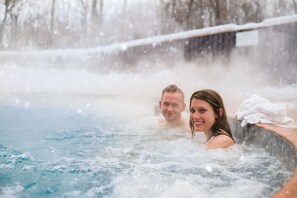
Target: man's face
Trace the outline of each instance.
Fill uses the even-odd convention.
[[[182,95],[179,93],[169,93],[165,92],[162,98],[159,102],[159,105],[161,110],[164,117],[167,122],[174,122],[180,119],[181,117],[181,112],[185,110],[186,106],[182,98]]]

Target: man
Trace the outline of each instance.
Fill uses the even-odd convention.
[[[182,116],[182,112],[186,109],[186,105],[184,101],[184,94],[182,90],[175,85],[173,84],[168,86],[163,89],[161,99],[159,102],[159,107],[161,111],[164,118],[165,119],[161,121],[161,123],[164,127],[168,127],[179,128],[189,129],[188,124],[188,123]]]

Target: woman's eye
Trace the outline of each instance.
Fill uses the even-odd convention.
[[[199,112],[201,113],[203,113],[207,110],[203,109],[200,109]]]
[[[195,110],[194,109],[190,109],[190,113],[195,113]]]

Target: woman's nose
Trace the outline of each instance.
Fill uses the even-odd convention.
[[[200,118],[200,114],[196,112],[194,113],[193,114],[193,118],[197,119]]]

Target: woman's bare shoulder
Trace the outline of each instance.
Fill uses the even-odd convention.
[[[226,135],[219,135],[214,137],[211,139],[212,140],[208,142],[206,146],[207,149],[224,148],[228,148],[230,146],[234,145],[234,143],[233,139]]]

